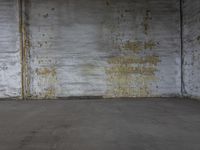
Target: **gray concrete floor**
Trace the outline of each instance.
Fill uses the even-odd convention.
[[[0,101],[0,150],[200,150],[200,102],[192,100],[178,99],[173,98],[169,99],[149,98],[151,99],[144,99],[102,100],[72,100],[66,101],[62,100],[56,101]]]

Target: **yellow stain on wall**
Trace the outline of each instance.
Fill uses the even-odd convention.
[[[140,58],[140,57],[131,56],[128,56],[124,57],[114,57],[109,59],[108,62],[110,64],[124,64],[122,65],[129,64],[148,64],[157,65],[157,64],[159,61],[159,57],[157,56],[148,56]]]
[[[113,48],[118,50],[125,51],[129,51],[135,53],[135,54],[140,52],[144,50],[149,50],[147,49],[151,50],[156,48],[157,44],[157,43],[152,40],[150,40],[143,42],[139,41],[135,40],[137,41],[133,41],[127,40],[129,41],[124,41],[117,39],[118,40],[114,40],[113,43]]]
[[[111,74],[133,74],[148,75],[154,75],[155,71],[156,71],[158,70],[154,67],[149,67],[139,66],[135,67],[128,65],[117,65],[113,66],[106,70],[106,73]]]
[[[46,68],[37,68],[35,72],[38,77],[38,86],[41,87],[41,91],[38,93],[36,93],[38,99],[39,98],[51,99],[56,97],[56,93],[57,89],[56,90],[57,76],[57,72],[55,67],[48,67],[50,68],[44,67]]]
[[[56,88],[54,87],[48,87],[50,88],[45,89],[45,91],[42,95],[42,97],[46,98],[47,99],[55,98],[56,92]]]
[[[38,75],[43,76],[47,76],[51,75],[52,76],[56,76],[56,69],[54,68],[38,68],[40,69],[36,69],[37,76]]]
[[[134,57],[126,56],[123,56],[119,57],[114,57],[109,59],[108,62],[109,66],[106,70],[107,78],[108,85],[109,87],[107,91],[107,97],[145,97],[151,95],[151,91],[149,87],[149,85],[152,81],[156,80],[155,74],[157,70],[156,66],[160,61],[158,56],[152,56],[138,57],[132,56]]]
[[[143,43],[138,41],[128,41],[124,43],[122,47],[126,50],[130,50],[134,52],[138,52],[142,50],[143,48]]]
[[[144,49],[151,49],[151,50],[156,47],[156,43],[153,41],[151,40],[144,43]]]

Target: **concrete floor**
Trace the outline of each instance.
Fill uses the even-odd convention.
[[[133,100],[129,99],[119,100],[85,100],[53,101],[0,101],[0,150],[200,150],[200,102],[192,100],[178,99],[158,99],[152,99],[137,99]]]

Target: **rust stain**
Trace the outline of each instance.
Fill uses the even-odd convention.
[[[109,25],[110,30],[111,34],[112,44],[112,48],[118,52],[120,56],[112,57],[107,60],[108,66],[104,69],[107,77],[107,92],[105,97],[144,97],[152,95],[151,87],[151,83],[157,80],[156,75],[158,65],[160,61],[160,57],[153,55],[143,56],[148,50],[152,50],[156,48],[158,43],[148,37],[147,37],[150,30],[150,24],[152,19],[152,15],[150,10],[146,10],[144,16],[142,24],[144,34],[146,35],[145,37],[145,41],[136,37],[134,38],[133,32],[126,33],[121,30],[121,26],[124,22],[128,22],[130,20],[126,17],[127,13],[135,11],[133,10],[126,10],[128,9],[122,10],[121,9],[117,11],[119,16],[116,18],[116,22],[114,26]]]
[[[111,73],[120,74],[134,74],[149,75],[154,75],[155,71],[157,71],[157,69],[153,67],[142,67],[144,66],[138,67],[133,67],[129,65],[115,65],[117,66],[113,66],[106,70],[106,73],[111,74]]]
[[[19,30],[21,35],[20,36],[20,40],[21,44],[20,49],[21,47],[21,78],[22,89],[21,91],[23,100],[24,99],[26,99],[30,97],[30,65],[29,63],[31,43],[30,41],[29,22],[29,13],[30,2],[28,1],[18,0],[19,12]]]
[[[24,40],[23,38],[24,34],[23,30],[24,32],[24,21],[22,11],[23,13],[23,5],[22,0],[18,0],[17,2],[19,7],[19,24],[20,40],[20,55],[21,59],[20,57],[21,69],[21,89],[22,87],[21,92],[21,98],[24,99],[25,97],[25,89],[24,84],[25,86],[24,79],[24,68],[25,70],[24,65]]]
[[[152,40],[145,42],[144,45],[144,49],[150,49],[151,50],[155,48],[156,47],[156,43]]]
[[[129,40],[125,42],[123,41],[118,37],[117,38],[113,40],[113,44],[114,48],[119,50],[122,51],[122,50],[131,51],[135,53],[138,53],[144,50],[149,50],[147,49],[151,50],[156,48],[157,44],[157,43],[152,40],[146,41],[145,42],[139,41],[133,41]]]
[[[37,68],[35,71],[38,77],[38,87],[40,90],[40,92],[38,93],[36,93],[38,99],[43,98],[48,99],[52,99],[56,97],[57,89],[57,74],[56,67],[45,67],[43,68]]]
[[[144,57],[126,56],[127,57],[123,56],[125,57],[114,57],[109,59],[108,62],[110,64],[121,64],[125,65],[130,64],[148,64],[157,65],[159,61],[160,61],[158,56],[148,56]]]
[[[30,74],[29,70],[30,72],[29,66],[30,50],[31,47],[30,36],[28,32],[25,24],[23,22],[21,25],[23,37],[22,42],[22,55],[21,53],[22,57],[22,80],[23,84],[22,88],[23,92],[23,97],[24,99],[29,98],[31,94],[30,93]]]
[[[157,56],[151,56],[139,57],[133,56],[135,57],[126,56],[123,56],[119,57],[114,57],[109,59],[108,62],[109,66],[105,69],[107,76],[108,89],[107,92],[107,97],[136,97],[138,96],[143,97],[151,95],[151,91],[149,87],[149,85],[152,81],[156,80],[155,74],[157,70],[157,65],[160,61],[159,57]]]
[[[52,76],[56,76],[57,72],[56,74],[56,69],[54,68],[38,68],[40,69],[36,69],[37,76],[38,75],[43,76],[47,76],[51,75]]]
[[[33,99],[52,99],[56,98],[56,88],[54,87],[51,87],[43,89],[44,90],[40,92],[36,92],[33,94],[35,95],[30,97]]]
[[[137,42],[128,41],[126,42],[125,43],[123,47],[125,50],[130,50],[134,52],[138,52],[142,50],[143,48],[142,42],[136,41]]]
[[[46,89],[45,88],[45,92],[42,94],[42,98],[43,97],[47,99],[51,99],[56,97],[56,91],[55,87],[50,87]]]

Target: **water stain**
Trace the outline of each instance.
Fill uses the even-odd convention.
[[[44,18],[48,18],[49,16],[48,12],[47,14],[43,15]]]
[[[150,10],[146,10],[145,15],[143,19],[143,23],[142,23],[144,30],[144,34],[146,34],[147,35],[149,31],[150,27],[149,23],[151,19],[152,21],[151,12]]]
[[[198,35],[197,40],[199,43],[200,45],[200,35],[199,37]]]
[[[110,1],[107,0],[106,2],[106,6],[110,6]]]

